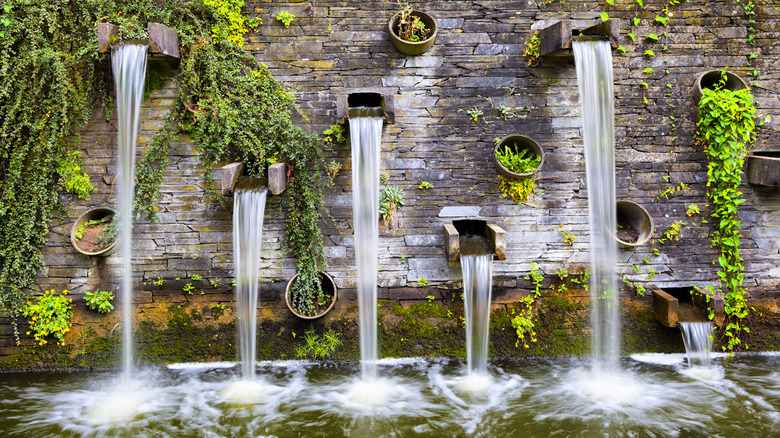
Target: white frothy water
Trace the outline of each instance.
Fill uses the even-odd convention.
[[[350,133],[352,149],[352,169],[353,211],[355,246],[355,256],[357,268],[357,285],[359,306],[361,362],[362,378],[368,382],[376,378],[377,344],[377,283],[379,203],[379,176],[382,127],[383,119],[375,114],[381,114],[381,108],[362,108],[350,110]]]
[[[598,367],[605,369],[617,369],[620,350],[619,302],[616,271],[617,251],[615,236],[617,226],[615,186],[614,129],[614,96],[611,48],[608,41],[574,41],[573,45],[583,120],[583,139],[585,150],[588,199],[591,236],[590,248],[591,266],[590,288],[592,296],[592,324],[593,330],[592,353]]]
[[[711,322],[679,322],[681,330],[689,366],[699,365],[708,368],[711,366],[710,354],[712,349],[713,339],[713,330]]]
[[[267,190],[259,189],[240,190],[235,193],[233,211],[233,241],[234,249],[236,308],[241,364],[241,373],[244,380],[251,380],[255,379],[256,357],[256,340],[258,285],[258,275],[264,216],[267,194]]]
[[[469,374],[487,374],[487,363],[489,338],[490,307],[492,291],[493,254],[488,255],[465,255],[461,257],[461,262],[463,278],[464,300],[464,308],[466,324],[467,364]]]
[[[133,365],[132,298],[132,213],[136,144],[140,107],[142,102],[146,68],[146,57],[147,47],[143,45],[121,45],[112,51],[112,66],[117,95],[119,178],[119,225],[118,234],[122,270],[121,288],[120,292],[123,321],[123,337],[122,364],[123,376],[127,381],[131,378]]]

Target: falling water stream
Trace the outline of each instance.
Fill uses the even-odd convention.
[[[713,339],[713,328],[711,322],[679,322],[681,329],[689,367],[697,364],[708,368],[711,367],[710,353],[712,349]]]
[[[354,223],[355,257],[357,268],[357,284],[359,308],[361,363],[362,378],[365,382],[376,380],[377,342],[377,257],[379,212],[379,177],[381,138],[383,121],[381,108],[352,108],[349,115],[352,152],[353,217]]]
[[[591,270],[590,287],[592,298],[592,326],[593,330],[592,351],[595,368],[617,370],[620,348],[619,302],[616,271],[617,247],[615,236],[617,227],[615,185],[614,130],[614,98],[611,48],[609,42],[602,40],[574,40],[573,45],[583,121],[583,139],[585,150],[587,187],[591,236],[590,249]]]
[[[116,90],[118,124],[119,190],[119,227],[118,236],[119,240],[122,277],[120,291],[123,323],[122,328],[123,337],[122,350],[122,373],[125,380],[130,380],[133,372],[132,291],[132,209],[134,191],[134,174],[139,113],[142,100],[146,70],[146,57],[147,47],[143,45],[121,45],[112,51],[112,66]]]
[[[255,189],[237,190],[234,196],[233,225],[233,243],[234,249],[236,308],[241,364],[241,372],[243,380],[254,380],[256,364],[256,336],[258,288],[258,275],[263,224],[267,193],[266,188],[253,188]]]
[[[492,287],[493,254],[486,255],[463,255],[461,259],[464,295],[464,309],[466,324],[467,364],[468,374],[487,374],[487,363],[489,339],[490,308]]]

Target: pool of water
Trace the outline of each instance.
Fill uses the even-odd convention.
[[[488,376],[463,377],[465,365],[462,361],[441,359],[404,359],[379,361],[377,381],[369,384],[359,381],[360,365],[353,362],[267,362],[258,364],[256,382],[241,381],[237,367],[233,363],[183,364],[137,371],[134,382],[124,383],[117,372],[29,373],[0,375],[0,427],[4,437],[137,437],[227,437],[246,436],[269,437],[497,437],[654,436],[715,437],[776,436],[780,430],[780,355],[770,354],[731,358],[717,357],[713,368],[686,368],[682,355],[638,355],[622,359],[620,374],[592,370],[588,360],[574,358],[491,360]]]

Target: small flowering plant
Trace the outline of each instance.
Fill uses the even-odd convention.
[[[64,345],[63,339],[65,334],[70,330],[73,314],[72,310],[71,299],[66,297],[68,291],[64,290],[58,294],[52,289],[36,299],[28,301],[22,309],[23,316],[27,318],[30,325],[31,330],[35,332],[34,337],[40,346],[47,344],[46,336],[50,335],[54,335],[60,345]],[[31,334],[28,330],[27,335]]]

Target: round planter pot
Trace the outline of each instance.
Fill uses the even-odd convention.
[[[532,178],[543,166],[545,157],[544,152],[540,145],[531,138],[521,135],[510,135],[503,138],[495,147],[493,153],[493,159],[495,167],[499,174],[511,179],[525,179]],[[520,150],[524,149],[534,153],[541,158],[539,165],[533,171],[523,174],[514,172],[506,168],[499,160],[497,156],[497,151],[504,148],[505,145],[516,150]]]
[[[420,55],[429,49],[434,43],[437,35],[438,29],[436,22],[432,17],[425,13],[415,10],[410,14],[420,18],[427,28],[431,29],[430,35],[427,39],[418,42],[414,42],[403,40],[398,36],[398,29],[400,18],[400,12],[394,15],[388,25],[388,29],[391,41],[395,48],[401,53],[412,56]]]
[[[695,104],[698,109],[698,103],[703,95],[702,89],[707,88],[714,89],[715,85],[719,83],[722,77],[723,70],[713,70],[701,73],[697,78],[694,85],[693,98]],[[728,71],[725,72],[726,78],[726,82],[723,88],[733,91],[749,88],[748,84],[743,79],[737,75]]]
[[[621,246],[625,248],[632,248],[646,244],[651,238],[653,234],[654,226],[652,218],[646,209],[639,204],[629,201],[617,201],[616,205],[617,211],[617,219],[618,227],[616,239]],[[632,228],[637,234],[635,242],[628,241],[625,237],[621,239],[621,234],[620,229]]]
[[[108,217],[112,217],[116,215],[116,210],[106,207],[97,207],[89,210],[84,213],[76,220],[71,229],[70,238],[72,244],[75,249],[82,254],[92,256],[107,256],[115,253],[118,249],[118,239],[115,239],[113,243],[107,247],[102,249],[97,249],[87,248],[84,242],[84,238],[76,240],[76,232],[86,223],[91,220],[99,220]]]
[[[324,292],[327,296],[332,290],[332,299],[328,307],[316,315],[312,316],[306,316],[299,313],[293,309],[291,302],[291,297],[290,297],[292,286],[295,282],[297,280],[298,274],[292,277],[287,284],[285,292],[285,301],[288,308],[293,314],[300,318],[310,320],[320,318],[330,311],[334,306],[337,299],[337,287],[332,277],[324,271],[320,271],[319,273],[322,286]]]

